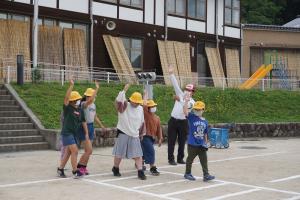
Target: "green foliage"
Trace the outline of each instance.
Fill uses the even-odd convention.
[[[204,101],[206,105],[206,111],[204,115],[208,119],[210,123],[227,123],[250,122],[300,122],[300,96],[299,92],[283,91],[271,91],[263,92],[256,90],[248,90],[242,91],[235,89],[228,89],[224,91],[220,89],[212,88],[199,88],[194,96],[194,99]],[[63,100],[68,84],[62,87],[59,83],[52,83],[30,84],[27,83],[22,86],[12,84],[20,96],[39,118],[46,128],[60,128],[60,114],[62,110]],[[117,113],[114,107],[114,101],[119,91],[123,89],[124,85],[116,84],[111,84],[101,83],[99,92],[95,101],[98,115],[107,127],[114,127],[117,123]],[[166,124],[169,119],[174,103],[173,97],[174,93],[173,88],[160,85],[154,85],[154,98],[158,105],[158,109],[157,113],[160,117],[163,124]],[[94,87],[94,84],[80,83],[75,83],[74,90],[77,90],[81,95],[89,87]],[[126,95],[128,99],[132,92],[136,91],[143,92],[142,85],[135,85],[130,87]]]
[[[32,69],[32,79],[33,83],[36,83],[40,81],[41,79],[41,73],[40,68],[43,66],[38,65],[37,67]]]

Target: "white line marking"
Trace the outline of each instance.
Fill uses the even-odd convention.
[[[284,153],[286,152],[283,151],[281,152],[268,153],[262,154],[252,155],[246,156],[242,156],[230,158],[217,160],[207,161],[210,163],[221,162],[234,160],[245,159],[257,157],[261,157],[273,155]]]
[[[230,183],[220,183],[218,184],[217,184],[206,186],[194,188],[190,189],[184,190],[179,191],[170,193],[162,194],[162,196],[171,196],[180,194],[187,193],[195,191],[198,191],[211,188],[217,187],[229,184]]]
[[[186,182],[188,180],[184,179],[182,179],[180,180],[171,181],[167,182],[163,182],[152,184],[140,186],[133,187],[130,189],[140,189],[145,188],[158,186],[168,184],[178,183],[182,182]]]
[[[300,196],[296,196],[289,198],[283,200],[299,200],[300,198]]]
[[[278,179],[270,181],[269,182],[273,183],[285,181],[295,179],[300,178],[300,175],[294,175],[296,176],[285,177],[287,178]]]
[[[260,189],[251,189],[249,190],[244,191],[233,193],[232,193],[220,196],[208,199],[206,200],[219,200],[224,199],[230,197],[237,196],[250,193],[262,190]]]
[[[49,182],[66,180],[73,179],[71,178],[59,178],[57,179],[50,179],[46,180],[30,181],[22,182],[10,184],[6,184],[0,185],[0,188],[11,187],[27,185],[41,183],[45,183]],[[282,153],[286,153],[284,152],[275,152],[273,153],[269,153],[254,155],[235,157],[230,158],[226,159],[219,160],[215,160],[207,161],[210,163],[227,161],[234,160],[242,159],[246,159],[254,157],[258,157],[265,156],[273,155]],[[158,168],[161,169],[170,168],[185,167],[185,165],[179,165],[175,166],[167,165],[166,166],[162,166]],[[109,172],[107,173],[96,174],[85,176],[88,177],[92,177],[99,176],[110,175],[113,173]],[[124,173],[137,171],[135,170],[127,170],[122,172]],[[196,162],[192,164],[198,164],[200,163]]]
[[[102,185],[109,187],[115,188],[131,192],[133,192],[145,195],[156,197],[163,199],[174,200],[181,200],[177,198],[168,197],[165,197],[160,195],[148,192],[132,189],[125,187],[111,184],[107,183],[99,182],[93,180],[85,179],[81,179],[84,181],[97,184]]]
[[[136,176],[132,176],[120,178],[116,178],[110,179],[100,180],[96,182],[106,183],[104,182],[109,182],[118,181],[131,179],[136,178],[138,178],[137,175]]]
[[[289,194],[294,195],[300,195],[300,193],[292,191],[285,190],[281,190],[267,187],[264,187],[253,185],[244,184],[236,182],[220,180],[219,179],[215,179],[211,181],[215,182],[226,183],[237,185],[239,186],[250,187],[256,189],[260,189],[265,190],[272,191],[276,192]],[[171,174],[181,176],[183,176],[183,174],[171,172],[163,171],[162,172]],[[198,179],[199,178],[201,177],[193,176]]]

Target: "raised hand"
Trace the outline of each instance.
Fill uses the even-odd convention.
[[[99,83],[100,82],[96,81],[95,82],[96,89],[99,89]]]
[[[169,70],[169,74],[174,74],[174,67],[171,63],[171,65],[169,65],[169,69],[167,70]]]
[[[73,86],[74,84],[74,80],[72,79],[70,79],[70,85]]]
[[[127,91],[130,86],[131,85],[127,83],[124,87],[123,91],[124,90],[126,93]]]

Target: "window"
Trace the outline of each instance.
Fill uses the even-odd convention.
[[[117,0],[100,0],[102,1],[114,3],[117,3]]]
[[[122,38],[122,39],[126,52],[133,67],[134,68],[141,69],[142,67],[142,40],[138,39],[128,38]]]
[[[188,0],[188,17],[199,19],[205,20],[206,18],[206,0]]]
[[[0,19],[7,19],[7,14],[5,13],[0,13]]]
[[[139,8],[143,8],[143,0],[120,0],[120,4],[121,4],[125,5]]]
[[[186,14],[186,0],[167,0],[167,10],[169,14],[173,14],[183,16],[187,15]]]
[[[229,25],[238,26],[240,25],[240,0],[225,0],[225,24]]]

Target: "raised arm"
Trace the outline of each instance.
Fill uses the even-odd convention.
[[[169,69],[170,79],[174,89],[177,96],[179,96],[183,95],[183,92],[179,86],[179,85],[176,78],[174,74],[174,68],[171,64],[169,67]]]
[[[128,101],[127,103],[126,97],[125,95],[130,85],[128,84],[126,84],[123,90],[119,92],[118,96],[116,97],[115,104],[115,108],[116,108],[118,112],[123,113],[127,107]]]
[[[186,117],[187,115],[188,117],[189,112],[188,105],[189,99],[190,101],[190,97],[187,93],[184,97],[184,102],[183,111]]]
[[[95,89],[93,94],[89,100],[84,103],[84,108],[86,108],[93,103],[94,100],[96,96],[99,89],[99,84],[96,80],[95,83],[96,89]]]
[[[69,103],[69,99],[74,86],[74,81],[72,80],[70,80],[70,84],[65,96],[64,100],[64,104],[66,107]]]

